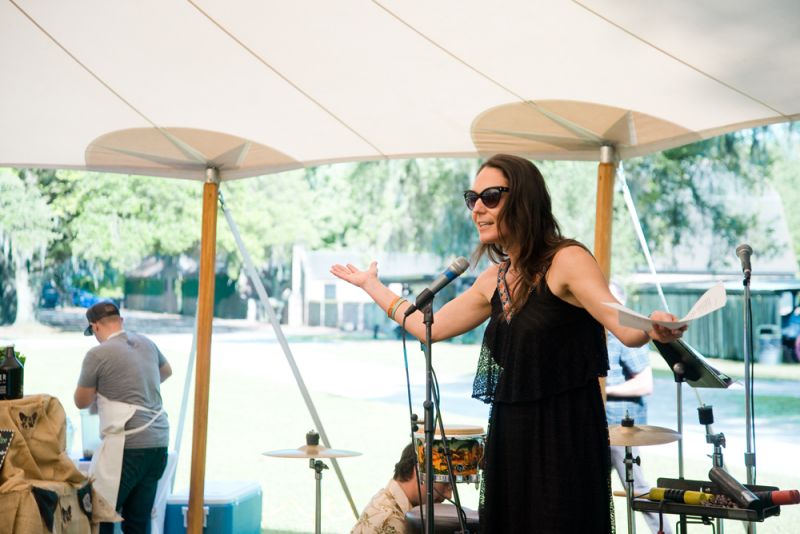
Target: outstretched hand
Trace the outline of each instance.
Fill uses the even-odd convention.
[[[362,289],[371,280],[377,280],[378,274],[377,261],[372,261],[367,269],[362,271],[351,264],[344,265],[334,264],[330,270],[331,274],[356,286]]]
[[[680,339],[688,327],[688,325],[685,325],[678,329],[671,329],[655,323],[653,321],[652,327],[648,334],[651,339],[664,343],[669,343]],[[655,311],[650,316],[650,320],[657,321],[655,320],[674,322],[680,320],[675,316],[663,311]]]

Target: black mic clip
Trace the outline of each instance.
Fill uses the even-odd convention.
[[[404,313],[405,316],[407,316],[418,310],[422,310],[427,306],[431,304],[435,295],[429,288],[425,288],[417,297],[415,303],[410,306]]]

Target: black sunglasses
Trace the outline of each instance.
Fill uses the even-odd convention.
[[[508,187],[495,186],[487,188],[480,193],[470,190],[464,191],[464,199],[469,210],[473,210],[478,199],[480,199],[486,208],[495,208],[498,204],[501,198],[502,193],[511,191]]]

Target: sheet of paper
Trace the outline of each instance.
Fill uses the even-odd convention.
[[[718,283],[705,292],[698,300],[687,314],[682,320],[690,321],[699,318],[725,306],[726,302],[726,293],[723,283]]]
[[[718,283],[705,292],[693,306],[687,315],[677,321],[653,321],[648,317],[643,315],[615,302],[606,302],[605,305],[618,310],[620,325],[647,331],[651,329],[653,322],[662,326],[672,329],[677,329],[689,324],[692,321],[723,307],[726,303],[727,298],[723,283]]]
[[[652,322],[650,318],[634,311],[616,302],[604,302],[605,305],[618,310],[619,316],[619,321],[622,326],[634,328],[641,330],[648,331],[652,328]],[[678,326],[669,326],[669,328],[680,328],[684,323],[669,323],[670,325],[674,324]],[[664,325],[664,322],[659,321],[658,323]]]

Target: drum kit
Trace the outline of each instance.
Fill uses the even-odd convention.
[[[483,428],[475,426],[452,425],[444,427],[445,437],[438,431],[434,436],[432,460],[434,482],[451,482],[447,459],[448,455],[455,483],[479,483],[483,459],[485,436]],[[678,432],[665,428],[646,425],[634,425],[633,419],[625,418],[621,425],[609,425],[610,445],[625,447],[626,486],[628,533],[635,534],[633,515],[633,464],[640,464],[640,459],[632,454],[633,447],[667,444],[679,440],[681,436]],[[298,448],[268,451],[262,454],[270,457],[304,459],[309,460],[309,466],[315,473],[316,489],[315,534],[321,534],[321,489],[322,471],[329,467],[320,459],[341,458],[360,456],[361,452],[328,448],[319,444],[319,434],[311,430],[306,436],[306,444]],[[460,528],[457,507],[451,504],[437,503],[434,507],[435,533],[455,533]],[[423,532],[424,526],[422,519],[426,505],[414,507],[406,516],[411,532]],[[414,437],[420,471],[420,479],[423,479],[425,462],[424,453],[424,432],[415,432]],[[478,532],[478,512],[463,507],[463,519],[469,531]]]
[[[633,471],[633,464],[640,465],[640,457],[633,458],[632,447],[660,445],[678,441],[682,434],[666,428],[646,425],[635,426],[633,418],[625,417],[620,425],[609,425],[609,441],[611,446],[623,446],[625,450],[624,464],[625,468],[626,503],[628,534],[635,534],[635,524],[633,512],[633,490],[634,486]]]
[[[444,426],[444,439],[439,431],[435,435],[432,458],[433,463],[434,482],[450,482],[450,477],[447,464],[448,454],[452,468],[454,481],[458,483],[466,482],[478,484],[480,480],[480,470],[483,458],[485,434],[482,427],[460,425]],[[298,448],[267,451],[262,455],[281,458],[308,459],[310,468],[314,470],[316,483],[315,534],[321,534],[321,487],[322,471],[329,468],[320,458],[341,458],[359,456],[360,452],[328,448],[319,444],[319,434],[314,431],[306,433],[306,444]],[[437,503],[434,508],[435,529],[437,533],[451,534],[459,529],[459,520],[457,507],[451,504]],[[414,508],[405,515],[412,530],[423,531],[422,519],[425,505]],[[420,469],[420,480],[423,480],[424,468],[424,432],[415,432],[414,437]],[[471,532],[478,532],[478,511],[462,508],[466,524]]]

